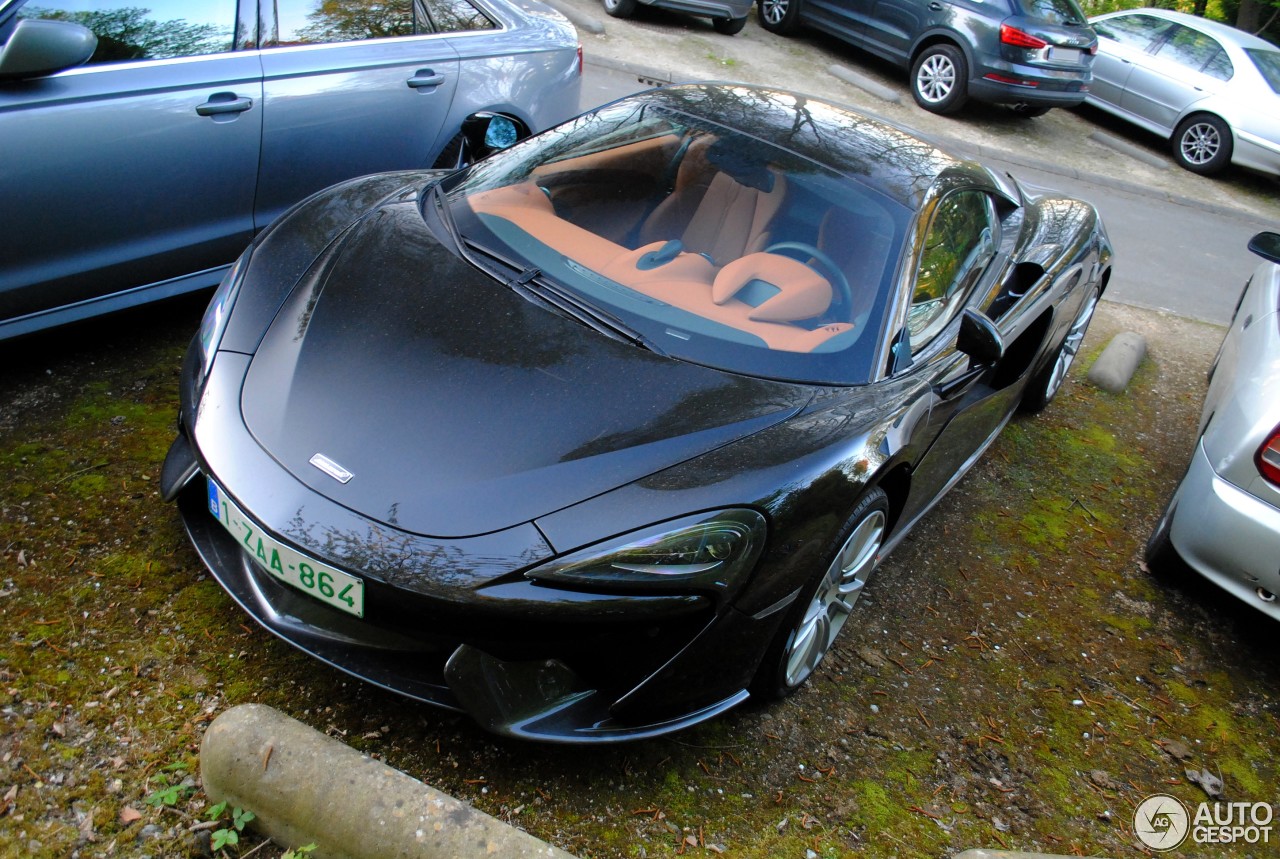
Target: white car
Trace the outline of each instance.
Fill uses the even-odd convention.
[[[1280,621],[1280,426],[1280,377],[1275,370],[1280,361],[1280,234],[1266,231],[1254,237],[1248,248],[1266,259],[1247,284],[1213,367],[1201,420],[1201,434],[1189,468],[1146,546],[1146,560],[1153,572],[1175,572],[1189,567],[1234,595]]]
[[[1280,49],[1266,41],[1229,26],[1187,14],[1151,8],[1100,15],[1090,21],[1100,40],[1093,68],[1093,83],[1086,102],[1169,139],[1175,160],[1186,169],[1206,175],[1218,173],[1232,164],[1280,176]]]

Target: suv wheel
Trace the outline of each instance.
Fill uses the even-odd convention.
[[[919,54],[912,66],[911,77],[911,89],[916,102],[925,109],[938,114],[950,114],[959,110],[967,100],[967,62],[962,51],[952,44],[940,43],[928,47]]]
[[[603,0],[603,5],[607,14],[616,18],[628,18],[632,16],[636,8],[637,0]]]
[[[759,22],[767,30],[774,33],[785,35],[795,32],[798,27],[798,22],[801,0],[757,0]]]

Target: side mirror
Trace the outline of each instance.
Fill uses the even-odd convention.
[[[467,161],[473,161],[492,153],[509,147],[520,139],[520,130],[512,119],[506,116],[489,112],[481,112],[469,116],[462,124],[462,132],[470,157]]]
[[[40,77],[83,64],[92,56],[97,44],[97,38],[92,31],[80,25],[66,21],[23,19],[18,22],[7,42],[0,49],[0,80]]]
[[[988,366],[996,364],[1004,355],[1005,347],[1002,337],[994,323],[986,316],[971,308],[964,311],[957,343],[957,349],[970,357],[975,365]]]
[[[1251,239],[1248,245],[1250,251],[1271,262],[1280,264],[1280,234],[1273,232],[1260,232]]]

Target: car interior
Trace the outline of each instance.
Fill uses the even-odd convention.
[[[709,133],[668,134],[543,164],[526,180],[469,195],[467,205],[488,229],[544,271],[567,280],[593,297],[664,322],[680,330],[777,350],[796,352],[840,351],[861,334],[887,265],[892,242],[891,224],[826,200],[806,186],[806,176],[787,173],[734,142]]]

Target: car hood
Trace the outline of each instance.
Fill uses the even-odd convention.
[[[466,262],[436,240],[413,201],[386,203],[353,226],[319,258],[274,319],[247,371],[241,403],[245,423],[260,445],[289,473],[316,491],[369,518],[415,533],[438,537],[476,536],[523,523],[640,478],[775,424],[799,410],[812,395],[807,387],[738,376],[667,358],[615,340],[531,302]],[[317,454],[340,467],[322,471]]]

